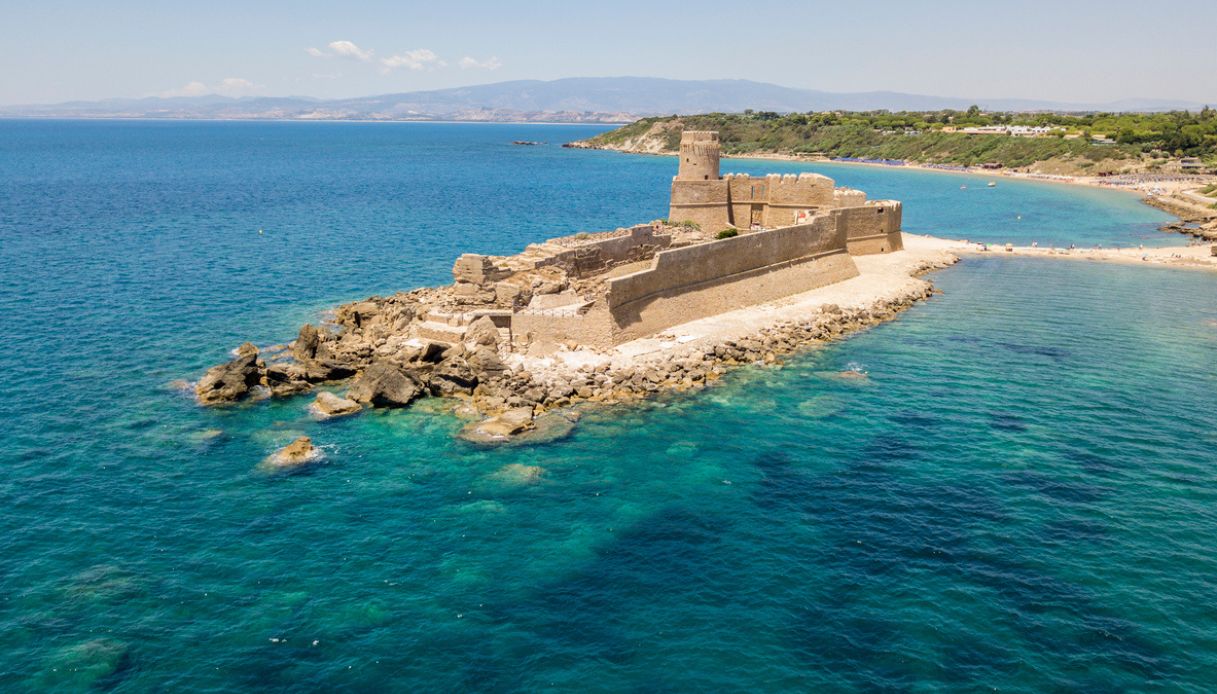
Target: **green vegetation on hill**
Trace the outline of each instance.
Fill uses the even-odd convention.
[[[1149,166],[1182,156],[1196,156],[1217,165],[1217,110],[1206,108],[1199,112],[1062,114],[1056,113],[983,113],[976,106],[966,111],[906,112],[836,112],[783,114],[764,112],[647,118],[591,139],[592,146],[619,147],[647,142],[668,152],[678,149],[680,130],[718,130],[724,154],[743,154],[764,152],[872,159],[895,159],[928,163],[968,165],[996,162],[1008,167],[1024,167],[1044,161],[1072,162],[1073,168],[1088,169],[1098,162],[1143,162]],[[1036,137],[963,133],[958,130],[998,126],[1052,127],[1052,133]]]

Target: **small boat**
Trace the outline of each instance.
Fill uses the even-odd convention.
[[[967,188],[967,186],[965,185],[961,185],[960,188],[962,190],[966,190]]]
[[[987,183],[987,187],[992,188],[993,188],[997,187],[997,183],[995,181],[991,181]]]

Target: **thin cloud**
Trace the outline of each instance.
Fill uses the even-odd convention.
[[[346,58],[365,62],[372,61],[374,51],[370,49],[365,50],[349,40],[337,40],[329,43],[326,50],[310,47],[305,50],[311,56],[319,58],[331,58],[335,57]]]
[[[496,70],[503,66],[499,58],[493,56],[487,59],[480,61],[470,56],[465,56],[460,60],[458,64],[461,69],[475,69]]]
[[[422,48],[407,51],[380,60],[386,72],[404,67],[412,71],[430,70],[447,65],[433,50]]]
[[[191,81],[181,87],[158,93],[161,98],[190,97],[214,94],[233,97],[247,95],[258,91],[262,86],[243,78],[232,77],[224,79],[212,86],[200,81]]]

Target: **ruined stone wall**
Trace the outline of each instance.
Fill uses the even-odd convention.
[[[577,277],[596,274],[614,266],[647,259],[671,244],[671,235],[656,233],[656,228],[648,224],[596,235],[595,239],[582,241],[575,237],[562,237],[549,240],[543,244],[530,244],[524,254],[513,256],[488,256],[476,254],[462,254],[453,265],[454,280],[458,286],[489,290],[502,280],[509,279],[513,273],[550,266],[556,266]],[[466,295],[474,290],[465,290]]]
[[[651,258],[659,251],[668,247],[671,242],[671,236],[667,234],[655,234],[655,228],[650,225],[638,225],[629,229],[627,234],[607,238],[577,245],[574,249],[576,275],[582,277],[600,272],[615,266]]]
[[[833,217],[825,215],[808,224],[746,234],[730,239],[665,251],[657,255],[652,268],[609,281],[608,304],[614,324],[613,343],[619,343],[651,335],[674,325],[807,291],[856,276],[858,271],[846,249],[845,230],[837,226]]]
[[[893,252],[903,249],[901,227],[902,205],[896,201],[872,201],[860,206],[833,210],[832,215],[845,233],[850,255],[862,255]]]
[[[577,307],[550,309],[526,309],[515,313],[512,322],[512,333],[516,348],[537,356],[544,356],[569,343],[605,350],[614,346],[613,324],[605,302],[602,298],[588,307]]]

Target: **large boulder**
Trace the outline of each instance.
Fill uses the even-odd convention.
[[[471,394],[478,383],[478,379],[472,368],[465,359],[459,356],[455,356],[446,359],[438,365],[432,373],[429,385],[432,394],[440,396],[452,396],[459,393]]]
[[[473,345],[480,346],[497,347],[500,336],[498,330],[493,321],[489,316],[482,316],[471,323],[467,329],[465,335],[465,341]]]
[[[319,418],[326,419],[355,414],[363,408],[359,403],[353,400],[339,396],[327,391],[319,392],[309,410]]]
[[[352,365],[330,361],[314,360],[300,361],[300,366],[303,370],[305,380],[311,383],[318,383],[348,378],[356,374],[356,370]]]
[[[276,397],[284,397],[312,390],[312,384],[308,381],[306,370],[303,366],[293,363],[273,363],[267,366],[265,373],[265,383],[271,390],[271,394]]]
[[[498,354],[497,350],[488,346],[480,346],[466,357],[468,363],[479,376],[483,380],[503,373],[506,368]]]
[[[379,361],[371,364],[351,386],[347,394],[350,399],[360,403],[377,407],[404,407],[422,394],[422,386],[415,376],[396,364],[386,361]]]
[[[259,353],[255,346],[248,342],[241,345],[238,349],[236,358],[226,363],[215,366],[208,370],[195,386],[195,393],[200,403],[206,405],[215,405],[235,402],[249,395],[252,389],[261,384],[265,366],[259,359]]]

